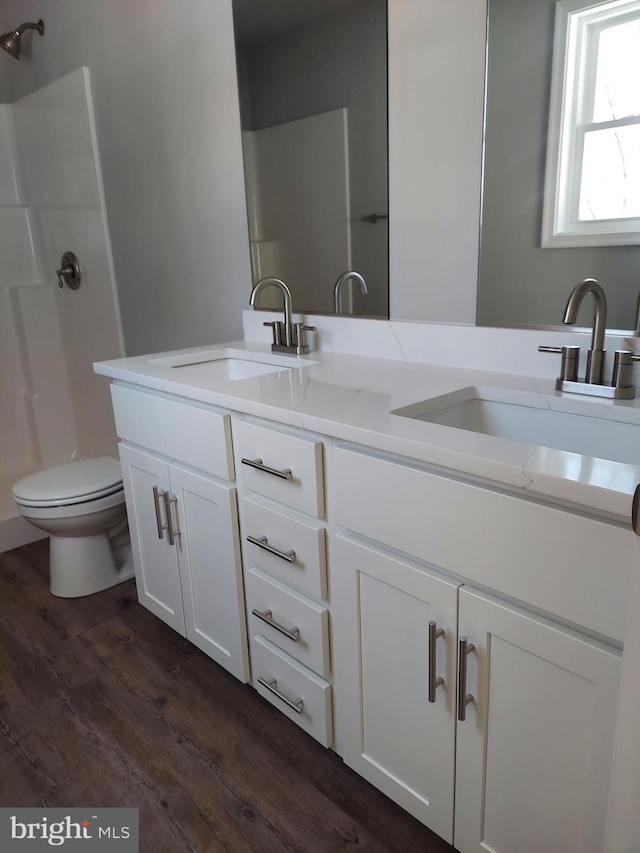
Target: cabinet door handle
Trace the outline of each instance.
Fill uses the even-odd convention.
[[[474,643],[469,643],[467,637],[459,637],[458,683],[458,712],[457,716],[459,721],[465,721],[466,717],[466,706],[475,698],[473,694],[467,693],[467,656],[476,650]]]
[[[163,498],[167,520],[167,525],[169,544],[174,545],[176,536],[182,532],[176,527],[174,527],[172,512],[172,505],[177,505],[177,497],[170,498],[168,491],[163,491]]]
[[[436,691],[439,686],[444,685],[444,678],[441,676],[436,676],[437,659],[436,652],[436,642],[438,638],[444,636],[445,632],[443,628],[437,628],[437,623],[432,620],[429,622],[428,643],[428,700],[431,704],[436,702]]]
[[[292,480],[292,473],[291,469],[283,469],[281,470],[272,468],[263,464],[262,458],[258,458],[251,460],[246,458],[242,458],[241,463],[248,466],[267,473],[282,479],[288,480]]]
[[[271,609],[260,611],[254,608],[251,613],[262,621],[294,642],[297,642],[300,636],[300,630],[297,626],[288,629],[276,622],[273,618]]]
[[[166,492],[159,490],[157,486],[153,486],[153,495],[158,536],[159,540],[163,538],[163,531],[168,528],[168,524],[163,524],[162,522],[160,506],[160,496],[166,497]]]
[[[286,552],[281,551],[268,544],[268,540],[266,536],[258,537],[247,536],[247,541],[280,558],[290,563],[293,563],[296,555],[295,550],[290,550]]]
[[[268,680],[258,677],[257,682],[268,690],[298,714],[302,713],[304,705],[302,697],[292,700],[286,696],[277,689],[277,679],[273,678]]]
[[[640,485],[638,485],[635,490],[632,505],[632,526],[634,533],[638,536],[640,536]]]

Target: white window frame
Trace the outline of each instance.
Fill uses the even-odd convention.
[[[595,123],[585,120],[593,104],[597,55],[591,44],[601,30],[615,23],[622,23],[626,17],[640,13],[640,0],[590,0],[561,0],[556,5],[552,75],[542,225],[542,248],[640,244],[640,217],[581,221],[577,218],[582,167],[583,137],[588,130],[640,124],[640,117],[631,117],[615,121]]]

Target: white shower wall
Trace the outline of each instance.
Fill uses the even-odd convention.
[[[107,384],[92,373],[92,361],[122,356],[123,348],[102,189],[87,69],[80,69],[10,105],[0,105],[0,487],[0,551],[15,547],[38,534],[18,516],[10,494],[12,482],[32,470],[117,451]],[[83,282],[77,291],[58,287],[55,272],[66,249],[78,255],[83,272]]]

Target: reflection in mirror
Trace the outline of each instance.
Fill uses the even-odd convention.
[[[636,330],[640,284],[640,246],[634,245],[541,248],[547,140],[550,107],[551,71],[556,3],[551,0],[489,0],[483,203],[478,298],[478,323],[489,325],[560,325],[571,288],[584,278],[596,278],[606,292],[609,329]],[[582,326],[592,325],[592,307],[585,304],[577,321]],[[585,0],[584,7],[596,5]]]
[[[382,0],[233,0],[233,7],[253,283],[268,276],[284,280],[292,291],[294,311],[313,313],[335,313],[336,303],[341,314],[388,317],[387,3]],[[272,287],[261,299],[261,307],[279,308],[282,300]],[[350,275],[337,286],[342,274],[355,271],[358,276]]]

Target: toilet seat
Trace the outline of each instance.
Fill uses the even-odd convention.
[[[35,507],[48,507],[71,506],[92,501],[123,491],[122,475],[119,462],[110,456],[80,461],[37,472],[24,478],[13,486],[13,497],[19,505]]]

